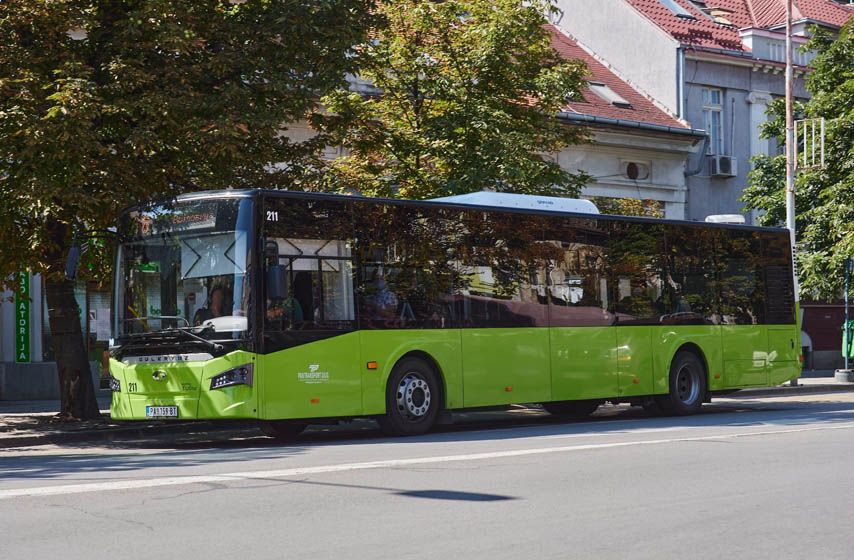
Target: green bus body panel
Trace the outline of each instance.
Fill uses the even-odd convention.
[[[562,400],[624,398],[669,392],[669,366],[678,349],[687,344],[698,347],[708,368],[708,387],[712,391],[783,383],[800,375],[800,331],[798,325],[704,325],[696,326],[648,326],[398,330],[361,330],[265,355],[237,351],[203,362],[138,364],[130,365],[110,359],[110,373],[121,381],[121,392],[112,393],[111,416],[117,419],[145,419],[146,405],[178,405],[179,419],[204,418],[315,418],[377,415],[385,413],[386,385],[395,363],[412,351],[427,355],[434,362],[444,383],[444,406],[449,409]],[[254,364],[254,383],[209,390],[212,376],[249,362]],[[165,379],[157,380],[153,374],[159,369],[167,372]],[[377,369],[367,369],[367,362],[377,362]]]
[[[364,414],[369,415],[383,414],[386,410],[385,399],[387,381],[395,364],[405,355],[414,351],[426,353],[434,360],[444,381],[445,399],[444,406],[449,409],[463,407],[463,388],[462,359],[459,329],[438,329],[434,330],[359,330],[361,341],[361,358],[359,366],[363,372],[363,400]],[[368,370],[365,365],[369,362],[378,362],[377,370]]]
[[[549,401],[551,397],[549,342],[548,328],[492,328],[488,329],[464,329],[461,336],[464,379],[464,407],[471,407]]]
[[[801,352],[800,341],[800,327],[793,325],[768,326],[768,385],[777,385],[800,376],[801,372],[800,356]]]
[[[653,354],[652,339],[654,327],[642,326],[626,326],[617,328],[617,352],[618,391],[616,395],[622,397],[646,395],[653,393]]]
[[[617,329],[613,327],[550,327],[552,401],[605,398],[616,396],[618,391],[617,358],[616,349]]]
[[[121,392],[112,393],[111,417],[118,419],[146,419],[146,406],[178,405],[178,419],[199,418],[251,418],[257,415],[257,393],[254,387],[240,385],[209,391],[210,383],[213,376],[238,366],[253,363],[255,355],[242,351],[235,351],[220,357],[202,362],[172,362],[128,365],[114,359],[110,359],[110,373],[121,381]],[[166,371],[166,376],[161,380],[155,379],[154,373],[159,370]]]
[[[353,332],[261,356],[257,359],[261,378],[262,404],[259,416],[266,419],[311,418],[342,416],[357,416],[363,414],[361,372],[358,367],[359,353],[359,332]]]
[[[744,325],[723,325],[722,330],[722,339],[724,363],[724,377],[726,386],[732,388],[756,386],[765,386],[767,382],[768,331],[766,326]]]
[[[678,350],[686,345],[694,345],[699,348],[707,369],[707,386],[712,391],[724,389],[722,352],[721,347],[721,327],[716,325],[698,325],[696,326],[663,326],[653,327],[653,345],[654,351],[653,374],[653,386],[650,394],[665,394],[669,392],[669,374],[672,361]]]

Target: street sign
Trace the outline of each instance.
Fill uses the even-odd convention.
[[[30,293],[29,272],[20,272],[18,275],[17,288],[15,294],[15,361],[18,363],[30,363]]]

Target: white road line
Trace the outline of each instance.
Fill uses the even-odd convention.
[[[704,436],[565,446],[454,455],[389,460],[273,470],[225,473],[226,474],[127,480],[107,482],[49,486],[0,490],[0,500],[29,496],[49,496],[182,485],[279,478],[360,470],[401,467],[424,464],[483,460],[524,456],[650,445],[732,439],[748,437],[847,429],[854,429],[854,422],[843,425],[711,435]]]

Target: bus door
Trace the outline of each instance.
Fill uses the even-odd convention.
[[[718,263],[722,332],[722,351],[724,363],[724,385],[728,387],[740,387],[766,385],[768,378],[768,328],[764,325],[766,296],[760,237],[757,232],[738,230],[721,230],[719,234],[720,244]]]
[[[262,419],[307,418],[356,415],[362,412],[358,335],[356,331],[350,220],[346,207],[322,201],[271,198],[265,201],[265,215],[277,218],[272,224],[269,218],[265,225],[265,268],[263,354],[260,358],[263,399]]]
[[[612,222],[608,247],[608,260],[612,283],[614,319],[616,327],[616,354],[618,378],[618,395],[622,397],[653,394],[655,390],[653,379],[653,336],[657,334],[665,306],[664,281],[664,225],[627,222]]]
[[[545,299],[545,268],[538,252],[541,245],[542,221],[529,216],[473,211],[463,213],[463,237],[456,256],[459,262],[458,283],[455,289],[461,331],[464,401],[466,407],[546,401],[550,399],[549,340],[547,303]]]
[[[597,219],[564,218],[553,222],[546,230],[546,245],[549,250],[548,289],[552,401],[604,398],[618,394],[617,333],[612,305],[611,282],[606,271],[606,249],[607,231],[603,231]]]

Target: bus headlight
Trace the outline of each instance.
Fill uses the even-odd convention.
[[[121,384],[120,380],[110,375],[109,380],[109,387],[112,392],[121,392]]]
[[[253,382],[253,364],[249,363],[226,371],[211,378],[210,390],[218,389],[229,386],[240,385],[252,386]]]

